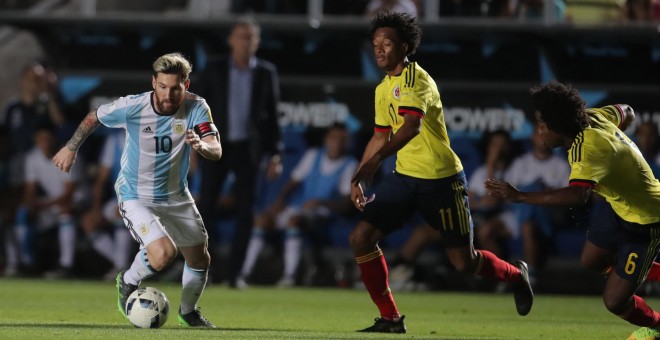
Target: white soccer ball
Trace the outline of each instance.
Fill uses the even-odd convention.
[[[157,289],[152,287],[146,287],[144,288],[139,288],[130,295],[127,301],[126,308],[126,315],[129,321],[135,326],[139,328],[159,328],[164,325],[167,320],[169,312],[169,302],[164,293]]]

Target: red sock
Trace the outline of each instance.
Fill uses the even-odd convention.
[[[476,273],[481,276],[492,279],[509,283],[515,283],[519,282],[521,277],[519,269],[513,265],[500,259],[494,254],[485,250],[477,250],[479,257],[479,264]]]
[[[634,295],[633,298],[633,309],[626,315],[620,315],[621,318],[625,320],[634,325],[645,327],[654,327],[658,325],[660,321],[660,314],[649,307],[641,297]]]
[[[654,262],[653,262],[652,266],[646,278],[646,281],[659,281],[660,283],[660,263]]]
[[[388,271],[385,259],[381,250],[377,249],[376,251],[362,256],[356,257],[357,262],[361,272],[361,277],[373,301],[377,306],[380,312],[382,318],[390,320],[401,317],[399,313],[388,285]]]

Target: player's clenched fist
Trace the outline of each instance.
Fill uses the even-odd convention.
[[[194,150],[198,151],[202,146],[202,142],[198,135],[191,129],[187,129],[189,130],[186,130],[186,138],[185,142],[191,146]]]
[[[76,152],[70,150],[65,146],[53,157],[52,161],[55,166],[59,169],[65,172],[69,172],[73,165],[75,161],[76,157]]]

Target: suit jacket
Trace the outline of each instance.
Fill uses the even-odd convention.
[[[280,97],[279,81],[276,67],[268,61],[257,59],[257,66],[253,69],[250,118],[251,123],[248,127],[248,141],[251,155],[256,163],[265,154],[275,154],[280,152],[281,146],[277,107]],[[229,66],[229,59],[225,56],[210,59],[198,80],[200,84],[196,92],[206,100],[211,109],[213,120],[217,126],[221,137],[227,133],[228,121]]]

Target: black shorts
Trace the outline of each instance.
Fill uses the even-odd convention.
[[[375,190],[375,200],[366,206],[360,218],[386,234],[400,228],[415,212],[419,212],[423,219],[433,227],[441,232],[443,243],[449,247],[459,247],[468,245],[472,242],[473,225],[468,203],[467,182],[464,174],[461,170],[458,174],[445,178],[439,179],[419,179],[394,172],[386,177]]]
[[[656,223],[645,225],[625,221],[618,216],[609,204],[605,204],[596,222],[592,223],[587,232],[587,239],[596,246],[614,251],[616,255],[614,267],[617,274],[622,278],[639,285],[644,281],[660,249],[660,223]]]

